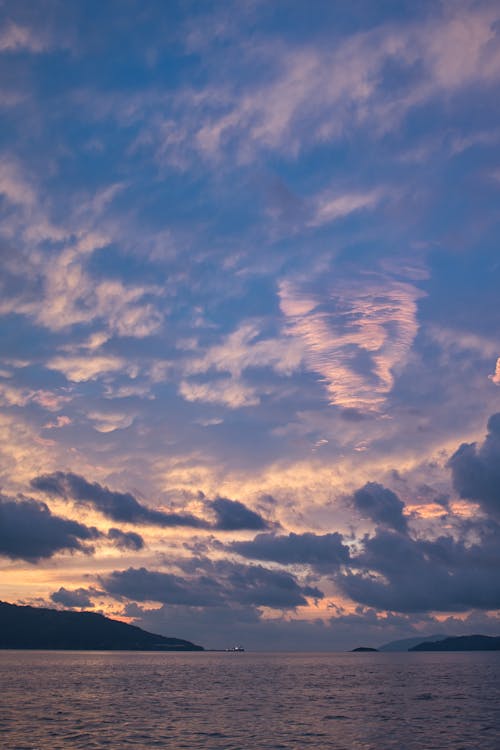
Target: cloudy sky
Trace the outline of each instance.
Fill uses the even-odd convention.
[[[1,0],[0,5],[0,317],[0,599],[11,602],[93,609],[164,634],[191,639],[210,647],[329,649],[376,644],[417,633],[500,632],[500,247],[500,12],[497,2],[369,0],[245,0],[213,2],[142,0]]]

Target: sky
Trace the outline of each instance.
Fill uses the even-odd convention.
[[[159,1],[155,0],[0,0],[0,599],[9,602],[101,612],[162,634],[186,638],[211,648],[334,650],[435,633],[500,633],[500,201],[500,10],[497,2],[380,0]]]

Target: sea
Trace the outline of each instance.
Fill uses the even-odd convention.
[[[1,750],[146,749],[152,748],[222,750],[392,750],[500,750],[500,652],[434,653],[180,653],[4,651],[0,653],[0,746]]]

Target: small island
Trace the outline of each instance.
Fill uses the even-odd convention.
[[[203,647],[186,640],[149,633],[138,627],[88,611],[80,612],[21,606],[0,602],[0,649],[83,650],[177,651],[204,651]]]
[[[370,647],[359,647],[352,649],[351,652],[378,652],[378,649]]]

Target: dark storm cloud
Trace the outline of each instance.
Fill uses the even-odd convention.
[[[116,521],[138,524],[150,524],[162,527],[170,527],[181,526],[199,528],[211,528],[221,531],[249,530],[262,531],[270,528],[270,523],[258,513],[250,509],[240,501],[219,497],[212,501],[207,501],[208,507],[215,513],[216,519],[213,524],[189,514],[165,512],[150,508],[138,501],[132,493],[115,491],[96,482],[91,483],[81,476],[73,473],[57,471],[51,474],[40,475],[31,480],[31,487],[50,495],[73,500],[79,503],[92,506],[106,516]]]
[[[300,534],[291,533],[286,536],[276,536],[272,534],[259,534],[252,541],[234,542],[229,546],[230,549],[245,557],[253,559],[274,561],[283,564],[307,564],[317,568],[327,568],[332,569],[349,562],[349,548],[343,544],[343,536],[337,532],[320,535],[308,532]]]
[[[132,567],[122,571],[115,571],[99,579],[105,591],[111,595],[137,601],[155,601],[164,603],[194,606],[215,606],[223,602],[221,587],[217,581],[205,576],[194,579],[186,579],[174,574],[148,570],[144,567],[136,569]]]
[[[307,604],[306,597],[312,597],[316,599],[322,599],[324,595],[318,588],[307,586],[301,587],[294,576],[284,571],[269,570],[261,566],[247,566],[229,563],[227,581],[229,588],[230,599],[241,604],[249,604],[257,606],[265,606],[280,609],[293,608]]]
[[[315,587],[301,586],[295,577],[286,572],[269,570],[260,566],[249,566],[223,561],[215,563],[207,562],[210,574],[187,578],[170,573],[132,568],[122,571],[115,571],[98,579],[106,592],[115,597],[138,601],[155,601],[171,605],[183,605],[195,607],[246,606],[263,606],[279,609],[292,609],[307,603],[306,597],[323,598],[323,593]]]
[[[210,504],[216,515],[217,519],[214,528],[223,531],[248,530],[261,531],[269,528],[269,523],[258,513],[248,508],[241,502],[221,497],[214,499]]]
[[[338,572],[334,578],[343,591],[355,601],[376,608],[408,613],[430,611],[461,612],[473,609],[496,610],[500,608],[500,525],[497,519],[500,512],[500,413],[489,418],[487,435],[482,445],[463,443],[449,460],[454,487],[461,497],[480,503],[488,518],[457,518],[448,512],[449,527],[454,530],[434,539],[412,536],[402,513],[404,505],[393,492],[372,481],[353,494],[353,503],[358,510],[378,524],[374,534],[365,536],[362,549],[357,556],[351,559],[349,568]],[[449,510],[448,497],[434,498]],[[434,495],[433,489],[427,486],[427,495]]]
[[[144,540],[140,535],[134,532],[124,532],[115,528],[110,528],[107,534],[108,539],[113,542],[114,546],[120,549],[128,549],[137,551],[144,548]]]
[[[91,608],[94,606],[90,598],[88,590],[81,588],[73,590],[69,590],[63,587],[62,586],[59,590],[51,594],[51,601],[57,604],[61,604],[67,608]]]
[[[51,557],[58,552],[66,550],[93,553],[93,548],[84,543],[99,537],[99,533],[96,528],[86,526],[78,522],[53,515],[47,505],[28,498],[16,500],[6,497],[0,497],[0,554],[13,559],[22,559],[32,562]]]
[[[406,531],[407,525],[407,521],[403,514],[404,504],[394,492],[375,482],[369,482],[353,493],[353,505],[362,517],[370,519],[378,524],[382,524],[402,532]]]
[[[444,536],[432,541],[411,538],[407,535],[381,528],[374,536],[365,539],[363,552],[352,561],[351,570],[336,577],[337,583],[354,601],[381,609],[402,612],[449,611],[465,611],[471,609],[494,610],[500,608],[500,579],[497,572],[500,562],[500,526],[493,525],[486,529],[476,529],[481,539],[477,543],[468,545],[449,536]]]
[[[112,490],[96,482],[90,483],[84,477],[71,473],[65,473],[60,471],[35,477],[31,482],[32,487],[47,494],[73,500],[79,503],[91,506],[114,521],[142,524],[149,524],[164,527],[182,526],[187,527],[204,528],[208,526],[206,522],[190,514],[169,513],[152,509],[138,502],[132,494]]]
[[[486,513],[496,516],[500,516],[500,412],[490,416],[487,427],[488,432],[482,445],[478,447],[477,443],[463,443],[450,459],[449,463],[452,473],[453,484],[460,497],[478,502]]]

